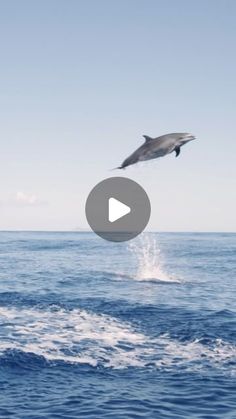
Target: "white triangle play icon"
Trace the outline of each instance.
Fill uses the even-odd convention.
[[[109,222],[114,222],[117,220],[130,213],[131,211],[130,207],[126,205],[120,201],[114,198],[109,198],[108,216]]]

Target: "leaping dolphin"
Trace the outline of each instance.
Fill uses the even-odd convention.
[[[175,151],[176,153],[176,158],[180,153],[180,148],[186,143],[195,139],[194,135],[187,133],[171,133],[166,135],[160,136],[156,138],[152,138],[146,135],[142,135],[145,139],[145,143],[141,146],[135,151],[126,159],[124,161],[121,166],[118,167],[118,169],[123,169],[138,162],[143,161],[154,159],[160,157],[162,157]]]

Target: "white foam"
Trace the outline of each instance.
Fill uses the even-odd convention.
[[[164,334],[159,339],[159,343],[164,349],[162,358],[155,362],[156,366],[168,367],[180,365],[185,366],[189,369],[200,369],[204,368],[206,364],[216,367],[222,368],[227,367],[227,363],[236,363],[236,350],[236,346],[219,339],[212,340],[208,345],[202,343],[198,338],[193,341],[182,343],[174,339],[169,338],[168,334]],[[234,367],[230,366],[231,373],[236,371],[236,365]]]
[[[0,352],[10,349],[15,349],[39,355],[50,361],[62,360],[66,362],[79,363],[87,363],[93,366],[101,365],[114,368],[124,368],[133,366],[142,367],[153,366],[157,368],[172,368],[179,365],[188,369],[194,369],[205,368],[206,364],[216,368],[227,369],[232,373],[236,371],[236,346],[230,344],[219,339],[204,345],[199,339],[191,342],[182,343],[175,339],[171,339],[166,333],[157,338],[153,339],[138,331],[128,323],[120,321],[112,317],[90,313],[80,309],[67,310],[56,307],[44,310],[34,308],[23,309],[0,307]]]
[[[75,309],[70,311],[56,308],[45,311],[33,309],[28,309],[0,308],[0,319],[2,323],[6,322],[5,331],[0,334],[0,352],[5,351],[7,349],[17,349],[43,356],[49,360],[60,360],[83,363],[88,363],[95,366],[101,362],[105,365],[115,367],[134,365],[139,365],[140,362],[138,354],[139,346],[144,344],[146,337],[140,333],[135,332],[129,324],[122,323],[115,319],[104,315],[98,315],[89,313],[84,310]],[[129,352],[124,348],[129,346]]]

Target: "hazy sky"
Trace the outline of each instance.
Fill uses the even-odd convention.
[[[137,181],[146,189],[152,204],[152,213],[149,228],[163,231],[236,231],[236,60],[235,55],[236,33],[236,1],[144,0],[99,1],[65,0],[15,1],[0,1],[0,89],[0,126],[1,142],[0,165],[0,229],[23,229],[68,230],[78,227],[87,227],[84,211],[85,200],[91,188],[104,178],[117,175],[127,176]],[[178,159],[172,154],[164,158],[123,171],[109,172],[142,143],[142,134],[155,136],[177,131],[194,133],[199,139],[183,147]]]

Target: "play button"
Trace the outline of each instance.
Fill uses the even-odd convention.
[[[114,198],[109,198],[109,213],[108,211],[109,216],[109,220],[110,222],[114,222],[121,218],[130,213],[131,210],[129,206],[126,205],[118,200]]]
[[[112,177],[104,180],[96,185],[89,194],[86,203],[86,214],[87,220],[90,226],[95,233],[104,239],[116,242],[126,241],[135,237],[144,230],[149,220],[151,207],[149,199],[143,188],[137,183],[130,179],[123,177]]]

